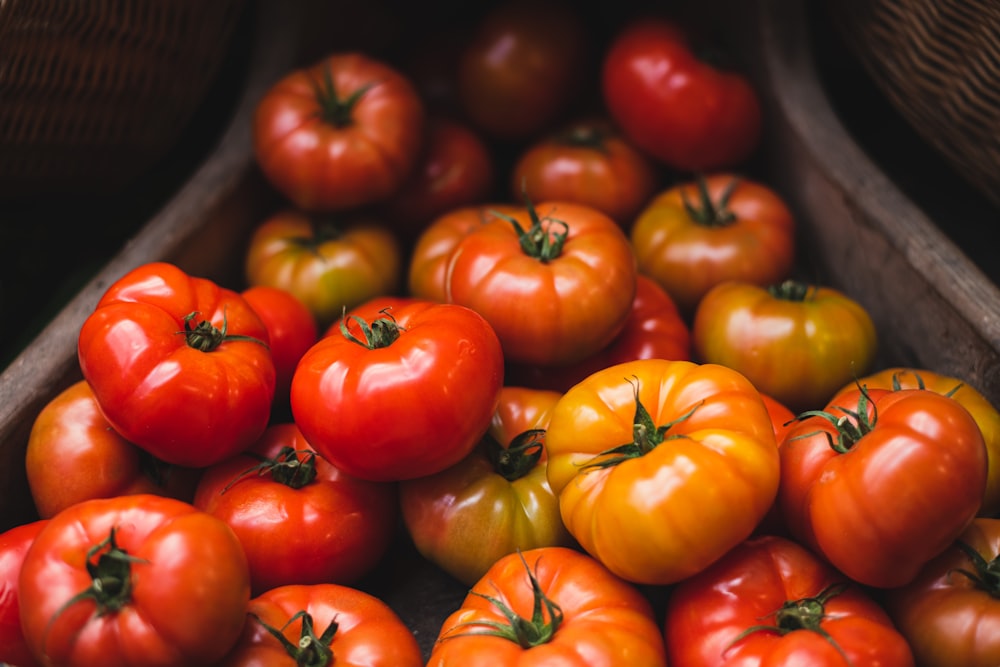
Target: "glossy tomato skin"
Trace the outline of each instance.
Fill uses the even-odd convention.
[[[282,585],[330,583],[352,584],[375,567],[386,551],[394,533],[397,510],[396,488],[392,485],[356,479],[345,474],[321,457],[317,457],[294,423],[276,423],[271,425],[258,442],[245,453],[206,468],[194,497],[193,505],[228,524],[240,539],[248,558],[253,596]]]
[[[414,168],[422,145],[425,110],[418,92],[409,80],[392,66],[359,52],[332,54],[309,67],[290,72],[267,91],[258,103],[253,120],[253,145],[257,162],[270,183],[299,208],[317,211],[341,211],[382,201],[398,190]]]
[[[566,392],[554,409],[547,434],[548,478],[559,499],[563,522],[582,547],[619,576],[641,584],[662,585],[674,583],[699,572],[749,536],[773,503],[779,482],[779,463],[771,419],[756,389],[739,373],[723,366],[647,358],[613,366],[597,372]],[[647,418],[639,416],[640,404]]]
[[[566,547],[545,547],[505,556],[498,560],[474,586],[459,608],[445,620],[426,667],[540,667],[556,664],[572,667],[609,667],[620,665],[635,667],[666,667],[662,636],[649,601],[635,587],[615,576],[591,557]],[[510,639],[482,634],[490,622],[509,626],[510,621],[490,598],[505,602],[516,616],[531,620],[537,599],[528,572],[535,578],[539,592],[562,609],[562,621],[547,641],[525,648]]]
[[[35,538],[47,522],[45,518],[12,527],[0,534],[0,663],[24,667],[34,667],[40,664],[32,654],[21,629],[18,583],[19,574],[24,557]]]
[[[661,17],[640,17],[622,27],[614,37],[605,53],[601,73],[603,100],[611,115],[634,144],[671,168],[684,172],[707,171],[737,166],[750,157],[760,141],[762,115],[757,91],[742,72],[720,68],[698,57],[699,45],[695,44],[689,29],[675,21]]]
[[[702,361],[727,365],[744,374],[763,392],[782,402],[795,412],[822,408],[846,382],[869,371],[874,363],[878,342],[876,329],[870,315],[861,304],[843,292],[827,286],[788,282],[770,287],[764,287],[740,281],[729,281],[712,288],[699,303],[692,328],[695,357]]]
[[[204,278],[191,276],[173,264],[152,261],[131,270],[111,285],[82,325],[78,343],[78,356],[83,376],[90,385],[103,414],[117,432],[162,461],[189,467],[202,467],[224,459],[246,448],[260,436],[267,424],[275,390],[275,370],[266,327],[249,303],[238,293]]]
[[[461,582],[471,587],[499,557],[518,551],[557,545],[567,546],[572,542],[562,523],[557,500],[547,481],[544,435],[552,409],[560,396],[559,392],[507,386],[501,390],[500,401],[486,436],[465,459],[438,474],[400,482],[400,497],[404,523],[419,552]],[[528,432],[540,430],[534,437],[523,438]]]
[[[353,316],[343,320],[349,335],[341,333],[325,336],[305,354],[292,380],[291,407],[295,422],[316,452],[350,475],[375,481],[397,481],[436,473],[464,459],[485,431],[496,409],[503,380],[503,354],[498,337],[487,321],[475,311],[461,306],[418,300],[381,316],[376,329],[393,330],[399,337],[368,347],[361,325]]]
[[[374,219],[353,217],[342,220],[313,215],[296,209],[285,209],[274,214],[259,225],[251,235],[245,261],[245,272],[248,285],[277,287],[289,291],[302,301],[314,316],[319,327],[326,327],[342,315],[343,311],[381,294],[393,293],[398,289],[402,270],[402,251],[399,240],[386,225]]]
[[[884,605],[899,630],[909,641],[920,665],[924,667],[944,667],[954,665],[969,667],[985,667],[1000,663],[1000,604],[995,577],[988,574],[991,569],[995,571],[1000,550],[1000,519],[977,517],[950,547],[924,566],[913,581],[899,588],[887,591],[884,597]],[[981,560],[978,564],[959,542],[978,556]]]
[[[700,300],[713,286],[728,280],[744,281],[765,287],[789,277],[795,258],[796,223],[784,200],[770,187],[729,172],[716,172],[700,180],[688,180],[670,186],[652,198],[639,214],[629,232],[640,272],[653,278],[671,295],[685,316],[692,316]]]
[[[792,427],[779,447],[781,466],[780,506],[791,536],[815,550],[851,579],[878,589],[903,586],[915,577],[923,565],[950,545],[975,517],[986,489],[987,451],[977,424],[967,410],[955,400],[929,390],[871,390],[840,393],[820,414],[807,414]]]
[[[912,667],[915,661],[906,640],[893,626],[893,622],[875,599],[799,544],[783,537],[763,536],[741,543],[704,571],[680,583],[671,591],[665,613],[664,630],[669,664],[690,667],[756,667],[760,665],[786,666],[839,667],[846,665],[878,665],[882,667]],[[815,615],[793,616],[783,606],[805,600],[822,603]],[[787,630],[778,632],[779,621]],[[815,630],[803,625],[815,623]],[[775,617],[781,609],[782,619]]]
[[[18,582],[23,633],[35,657],[47,656],[46,664],[77,666],[143,664],[187,666],[216,664],[236,642],[243,627],[250,589],[247,559],[235,534],[225,523],[181,501],[160,496],[139,494],[80,502],[52,517],[37,535],[24,558]],[[111,553],[109,539],[114,530],[114,543],[129,556],[127,574],[118,573],[118,578],[130,581],[129,594],[123,597],[119,611],[100,614],[94,600],[72,598],[94,587],[94,578],[86,566]],[[104,589],[112,593],[118,588],[112,585]]]

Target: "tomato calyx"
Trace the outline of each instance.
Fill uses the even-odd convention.
[[[815,286],[799,281],[792,279],[788,279],[778,284],[768,286],[767,291],[773,298],[794,302],[802,302],[810,300],[815,291]]]
[[[243,471],[224,487],[221,493],[225,493],[232,487],[246,477],[253,474],[260,476],[270,474],[273,480],[294,489],[300,489],[314,481],[317,473],[315,463],[317,454],[310,450],[302,452],[303,456],[299,457],[300,452],[293,447],[286,445],[281,448],[275,457],[262,459],[261,462]]]
[[[558,134],[554,138],[556,143],[569,147],[591,149],[604,154],[609,154],[606,143],[610,133],[600,127],[584,124],[580,124],[571,127],[565,131]]]
[[[569,233],[569,225],[565,222],[548,216],[540,217],[534,205],[525,197],[527,210],[532,224],[527,230],[514,218],[498,211],[492,211],[493,215],[503,219],[512,224],[519,238],[520,247],[525,254],[546,263],[558,257],[561,253]],[[561,230],[553,229],[553,225],[558,226]]]
[[[315,633],[313,617],[307,611],[301,610],[292,616],[281,629],[274,628],[252,613],[250,614],[265,630],[279,641],[289,656],[294,660],[297,667],[325,667],[334,663],[334,655],[330,646],[339,627],[335,618],[318,638]],[[295,645],[284,636],[283,632],[288,626],[301,617],[302,625],[299,641]]]
[[[955,545],[972,561],[974,572],[963,568],[954,568],[947,574],[961,574],[970,580],[976,589],[984,591],[992,597],[1000,599],[1000,556],[988,561],[977,551],[965,542],[958,540]]]
[[[184,317],[184,330],[176,333],[185,335],[187,344],[192,348],[204,352],[210,352],[218,348],[223,342],[244,341],[258,343],[266,348],[269,346],[263,341],[254,337],[238,334],[228,334],[228,318],[223,314],[223,324],[221,329],[217,328],[209,320],[202,320],[192,326],[192,322],[201,314],[195,310]]]
[[[697,204],[691,202],[688,198],[685,191],[681,190],[681,196],[685,210],[692,221],[702,226],[709,227],[724,227],[736,222],[737,216],[728,207],[731,196],[739,183],[739,179],[734,178],[727,184],[718,200],[713,200],[708,188],[707,181],[703,175],[698,175],[696,179],[699,200]]]
[[[836,442],[828,431],[816,431],[796,436],[792,439],[798,439],[811,437],[819,433],[823,433],[832,449],[841,454],[849,452],[857,442],[874,429],[877,421],[877,410],[873,403],[870,417],[868,409],[870,402],[868,393],[862,387],[856,411],[837,406],[845,414],[839,417],[829,412],[821,410],[812,410],[804,412],[797,416],[797,420],[815,416],[828,420],[836,428],[837,436]]]
[[[336,90],[330,68],[326,67],[323,71],[323,78],[321,82],[311,81],[316,101],[319,108],[315,115],[323,121],[337,128],[348,127],[354,123],[353,112],[354,108],[363,95],[372,88],[374,84],[368,84],[360,87],[344,99],[340,98]]]
[[[541,457],[543,450],[541,439],[545,433],[545,429],[531,429],[523,432],[514,437],[508,447],[504,447],[488,432],[482,440],[488,457],[496,472],[507,480],[512,482],[525,476],[536,466]]]
[[[362,318],[353,315],[349,317],[358,323],[362,331],[363,339],[356,336],[348,330],[348,319],[346,315],[341,318],[340,325],[340,331],[346,338],[369,349],[377,349],[387,347],[397,340],[404,329],[393,318],[387,308],[380,311],[383,316],[372,321],[370,325]]]

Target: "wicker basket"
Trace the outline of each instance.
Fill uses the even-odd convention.
[[[956,171],[994,204],[1000,205],[1000,4],[995,0],[827,0],[826,7],[841,38],[896,110],[932,148],[939,152]]]
[[[124,185],[172,148],[203,99],[224,58],[245,0],[0,0],[0,196],[30,192],[109,191]]]

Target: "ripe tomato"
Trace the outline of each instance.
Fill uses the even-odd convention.
[[[979,517],[975,519],[950,547],[924,566],[914,580],[904,586],[885,592],[884,605],[899,630],[908,640],[921,667],[989,667],[1000,664],[1000,586],[996,574],[1000,561],[1000,519]]]
[[[503,380],[503,353],[495,331],[481,315],[465,307],[416,300],[369,321],[353,316],[343,318],[341,333],[324,337],[303,356],[293,378],[290,401],[294,420],[315,451],[349,475],[376,481],[395,481],[433,474],[457,463],[469,453],[486,430],[497,407]]]
[[[318,211],[339,211],[382,201],[398,190],[414,168],[422,145],[425,110],[419,94],[408,78],[391,66],[362,53],[334,53],[310,67],[292,71],[270,88],[258,103],[253,122],[253,143],[256,160],[268,181],[299,208]]]
[[[567,391],[554,408],[547,433],[548,479],[558,496],[565,525],[581,546],[619,576],[638,583],[658,585],[674,583],[705,568],[751,534],[773,502],[779,483],[778,453],[771,420],[758,392],[743,375],[723,366],[646,358],[613,366],[597,372]]]
[[[48,519],[67,507],[83,500],[138,493],[150,493],[169,496],[188,501],[192,499],[200,470],[166,464],[128,441],[112,428],[101,412],[90,386],[81,379],[60,393],[42,408],[32,425],[25,456],[26,475],[33,502],[39,517]]]
[[[0,533],[0,664],[11,665],[19,667],[35,667],[40,664],[33,656],[22,632],[18,588],[18,578],[25,555],[37,535],[48,521],[44,519],[15,526]]]
[[[550,201],[563,200],[588,205],[606,214],[624,228],[630,228],[635,216],[655,192],[658,180],[657,168],[647,157],[626,140],[612,124],[603,119],[588,118],[571,123],[559,131],[529,145],[516,160],[511,175],[510,189],[515,200],[526,196],[533,201]]]
[[[343,221],[308,214],[299,210],[285,209],[268,218],[253,231],[246,254],[245,271],[249,286],[267,286],[285,289],[305,303],[321,328],[328,326],[343,314],[344,310],[376,296],[395,291],[399,285],[402,269],[402,250],[397,239],[387,226],[367,218],[354,217]]]
[[[226,522],[240,539],[248,558],[253,595],[259,595],[268,589],[291,584],[352,583],[374,568],[386,551],[395,531],[397,511],[396,487],[382,483],[365,481],[348,476],[314,453],[294,423],[276,423],[271,425],[258,442],[245,453],[205,469],[194,498],[194,506]]]
[[[337,584],[323,584],[282,586],[267,591],[249,601],[247,622],[243,634],[233,651],[220,663],[220,667],[295,667],[305,665],[363,665],[367,667],[422,667],[422,656],[415,637],[391,608],[379,599],[363,591]]]
[[[189,467],[203,467],[230,457],[253,443],[267,426],[275,389],[275,370],[265,325],[247,301],[234,291],[222,287],[207,279],[191,276],[172,264],[154,261],[133,269],[110,286],[82,325],[77,349],[81,368],[105,417],[117,432],[162,461]]]
[[[475,449],[462,461],[436,474],[400,482],[400,498],[405,526],[418,551],[426,558],[466,585],[473,585],[497,559],[512,552],[546,546],[569,545],[571,541],[562,523],[556,496],[552,492],[546,477],[545,434],[552,408],[561,395],[557,392],[509,386],[501,390],[500,401],[488,430]]]
[[[671,186],[650,200],[633,224],[630,234],[640,272],[653,278],[669,293],[686,316],[692,315],[700,300],[711,288],[723,281],[737,280],[763,286],[778,282],[789,276],[795,259],[795,222],[784,200],[768,186],[727,173],[718,173]]]
[[[245,554],[234,532],[224,523],[184,502],[159,496],[140,494],[79,502],[51,518],[37,535],[24,557],[18,583],[23,633],[36,659],[45,656],[44,664],[86,667],[97,665],[155,665],[160,667],[216,664],[235,644],[243,627],[250,594],[249,574]]]
[[[615,576],[589,556],[565,547],[544,547],[501,557],[473,587],[461,606],[446,619],[427,663],[427,667],[538,667],[556,664],[572,667],[627,665],[631,667],[666,667],[663,640],[650,603],[635,587]]]
[[[800,545],[783,537],[765,536],[743,542],[705,570],[679,583],[670,593],[665,614],[664,628],[669,664],[696,667],[778,665],[807,665],[811,667],[832,667],[872,665],[883,667],[912,667],[914,659],[906,640],[893,626],[892,621],[874,598]]]
[[[695,357],[701,361],[726,365],[746,375],[760,390],[786,405],[796,413],[824,406],[845,383],[867,372],[874,362],[877,345],[877,336],[873,321],[864,307],[847,295],[833,288],[792,281],[765,287],[741,281],[729,281],[712,288],[698,304],[692,328]]]
[[[980,430],[969,412],[953,399],[929,390],[866,390],[841,393],[821,411],[804,412],[780,445],[781,472],[780,503],[785,522],[792,536],[820,554],[849,577],[865,585],[883,588],[902,586],[912,580],[924,564],[948,547],[974,518],[981,504],[986,485],[987,451]]]
[[[603,100],[611,115],[635,145],[674,169],[686,172],[705,171],[736,166],[748,158],[759,144],[761,131],[761,108],[756,90],[743,72],[724,68],[702,56],[708,45],[716,55],[722,51],[718,43],[701,43],[688,26],[663,17],[636,17],[615,35],[605,53],[601,73]]]

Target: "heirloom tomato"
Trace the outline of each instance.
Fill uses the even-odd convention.
[[[352,314],[344,316],[339,333],[325,336],[303,356],[292,380],[291,405],[294,420],[316,452],[349,475],[376,481],[395,481],[433,474],[457,463],[471,451],[488,427],[499,400],[503,379],[503,353],[495,331],[479,313],[461,306],[416,300],[367,320]]]
[[[706,177],[673,185],[652,198],[639,214],[629,232],[640,272],[653,278],[671,295],[685,316],[691,316],[703,296],[715,285],[730,279],[765,286],[789,277],[795,257],[795,222],[789,209],[780,196],[767,186],[729,173],[716,173]]]
[[[342,585],[327,583],[323,584],[282,586],[264,592],[250,601],[245,629],[234,650],[220,663],[220,667],[296,667],[307,666],[422,667],[422,656],[415,637],[394,611],[381,600],[363,591]]]
[[[21,626],[18,581],[20,570],[26,553],[37,535],[47,522],[44,518],[12,527],[0,534],[0,664],[22,667],[34,667],[40,663],[36,661],[24,637]]]
[[[723,51],[721,45],[695,35],[691,27],[665,17],[641,16],[623,26],[613,37],[604,57],[601,70],[603,99],[611,115],[634,144],[673,169],[688,172],[703,171],[736,166],[748,158],[760,142],[762,114],[756,89],[744,73],[721,65],[718,58],[710,59],[706,54],[720,55]]]
[[[402,251],[398,239],[384,224],[364,218],[351,218],[340,221],[327,216],[319,216],[293,209],[286,209],[271,216],[253,231],[246,254],[245,271],[249,286],[261,285],[285,289],[301,300],[312,313],[320,327],[326,327],[342,315],[343,311],[375,296],[393,292],[398,288],[402,272]]]
[[[561,365],[576,363],[608,345],[623,328],[634,300],[637,270],[634,255],[625,233],[611,218],[589,206],[567,202],[543,202],[536,205],[529,204],[512,213],[496,216],[459,238],[445,262],[445,301],[466,306],[480,313],[496,329],[507,361],[532,364]]]
[[[560,396],[558,392],[507,386],[501,390],[500,401],[488,430],[472,453],[460,462],[436,474],[400,482],[400,496],[404,523],[418,551],[426,558],[466,585],[473,585],[497,559],[509,553],[546,546],[569,545],[571,541],[562,523],[556,496],[552,492],[546,477],[545,434],[552,408]]]
[[[925,565],[914,580],[902,587],[886,591],[884,605],[900,632],[908,639],[921,667],[991,667],[1000,664],[1000,580],[996,574],[1000,569],[1000,519],[979,517],[974,520],[951,546]]]
[[[293,423],[276,423],[271,425],[258,442],[245,453],[205,469],[194,498],[194,506],[226,522],[239,538],[248,558],[253,595],[258,595],[268,589],[291,584],[352,583],[375,567],[385,552],[394,534],[397,514],[397,499],[395,486],[351,478],[314,452]]]
[[[698,304],[692,328],[695,358],[701,361],[726,365],[744,374],[763,392],[782,402],[796,413],[824,406],[845,383],[869,371],[874,362],[878,336],[870,315],[860,303],[834,288],[791,281],[765,287],[741,281],[728,281],[711,289]]]
[[[987,452],[980,430],[969,412],[956,400],[929,390],[897,390],[868,389],[841,393],[822,410],[804,412],[790,429],[779,448],[781,465],[780,505],[784,520],[792,537],[816,551],[851,579],[869,586],[883,588],[902,586],[914,578],[923,565],[950,545],[975,517],[984,496],[987,472]]]
[[[234,646],[243,627],[250,594],[249,574],[245,554],[236,536],[226,524],[182,501],[146,493],[82,501],[49,518],[25,554],[18,582],[23,633],[33,653],[42,663],[72,667],[91,667],[95,665],[170,666],[214,665]]]
[[[630,227],[635,216],[654,193],[657,186],[658,171],[650,159],[624,139],[612,124],[603,119],[583,119],[567,125],[559,131],[529,145],[517,159],[512,170],[510,189],[516,200],[526,195],[531,201],[570,201],[591,206],[606,214],[624,228]]]
[[[666,667],[663,639],[650,602],[637,588],[612,574],[592,558],[571,548],[552,546],[509,554],[497,560],[473,587],[461,606],[445,620],[426,667],[541,667],[558,664],[562,667]]]
[[[175,265],[151,261],[132,270],[111,285],[81,327],[78,345],[79,365],[106,419],[117,432],[162,461],[189,467],[203,467],[230,457],[252,444],[267,427],[275,390],[276,377],[266,326],[250,305],[239,293],[222,287],[208,279],[191,276]]]
[[[104,498],[136,493],[150,493],[169,496],[188,501],[192,499],[200,470],[164,463],[128,441],[112,428],[102,414],[91,389],[86,381],[80,380],[61,392],[42,408],[32,425],[26,450],[25,467],[29,487],[36,511],[41,518],[48,518],[76,502],[93,498]]]
[[[894,627],[888,615],[873,597],[800,545],[783,537],[765,536],[743,542],[705,570],[679,583],[670,593],[665,612],[664,630],[669,664],[690,667],[800,667],[842,667],[868,665],[883,667],[912,667],[915,661],[906,640]]]
[[[728,367],[677,360],[646,359],[620,364],[598,371],[567,391],[554,408],[547,433],[548,478],[559,499],[564,524],[584,549],[621,577],[641,584],[668,585],[697,573],[749,536],[772,505],[779,484],[779,462],[772,421],[758,392],[746,378]]]
[[[253,121],[253,147],[257,162],[268,181],[299,208],[316,211],[340,211],[383,201],[398,190],[415,167],[424,138],[425,109],[418,92],[408,78],[391,66],[363,53],[335,53],[309,67],[290,72],[267,91],[257,105]]]

